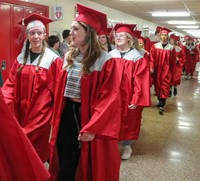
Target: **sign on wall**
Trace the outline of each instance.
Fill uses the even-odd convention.
[[[55,20],[59,20],[63,19],[63,7],[61,6],[54,6],[53,9],[53,18],[51,19]]]

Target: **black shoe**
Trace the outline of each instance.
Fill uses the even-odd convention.
[[[164,111],[163,107],[160,107],[159,110],[159,114],[162,115],[164,114]]]
[[[177,94],[177,88],[174,88],[174,92],[173,93],[175,97]]]
[[[160,107],[161,107],[160,103],[159,103],[155,106]]]
[[[172,93],[172,91],[170,89],[169,96],[167,97],[171,97]]]

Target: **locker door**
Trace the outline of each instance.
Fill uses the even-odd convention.
[[[0,71],[2,68],[2,73],[4,81],[8,77],[10,69],[14,60],[21,51],[25,37],[25,32],[21,31],[22,27],[22,26],[17,24],[21,19],[35,12],[43,15],[48,16],[49,10],[48,6],[39,5],[31,3],[13,0],[4,0],[0,2],[0,20],[1,24],[0,33]],[[19,33],[22,32],[21,34]]]
[[[10,68],[10,50],[11,40],[10,35],[11,35],[10,31],[11,27],[11,6],[7,4],[4,4],[0,2],[0,20],[1,24],[0,33],[1,37],[0,50],[0,68],[2,72],[3,80],[5,81],[9,73]]]
[[[23,7],[14,5],[13,8],[13,14],[12,23],[11,34],[11,38],[12,46],[10,47],[11,49],[11,67],[14,60],[20,52],[21,50],[24,38],[24,36],[22,32],[22,26],[17,23],[23,18],[24,10],[24,8]]]
[[[27,7],[23,7],[25,8],[24,14],[24,18],[25,17],[35,12],[34,8]]]
[[[35,9],[35,13],[37,13],[41,15],[46,16],[45,11],[40,9]]]

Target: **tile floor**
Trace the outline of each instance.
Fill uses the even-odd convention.
[[[138,140],[134,142],[132,146],[133,152],[131,158],[125,161],[122,161],[120,175],[120,181],[200,181],[200,73],[196,72],[191,80],[185,80],[183,74],[181,84],[178,88],[178,94],[167,99],[164,115],[159,115],[157,106],[156,108],[157,101],[156,97],[152,95],[152,106],[144,109],[140,136]]]

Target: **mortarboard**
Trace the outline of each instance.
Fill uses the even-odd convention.
[[[185,35],[184,38],[185,42],[187,40],[191,40],[189,39],[193,38],[188,35]]]
[[[133,31],[133,30],[136,26],[136,24],[116,24],[114,28],[116,32],[116,33],[125,32],[130,34],[131,36]]]
[[[155,32],[155,34],[160,33],[160,32],[162,28],[163,27],[157,26]]]
[[[106,14],[103,13],[90,8],[82,5],[81,4],[77,4],[77,6],[78,16],[74,19],[77,21],[79,21],[89,25],[95,29],[97,33],[98,35],[100,31],[102,28],[102,30],[107,28],[107,18]]]
[[[141,36],[138,38],[138,42],[143,42],[144,44],[146,40],[147,39]]]
[[[32,30],[37,29],[41,30],[45,32],[46,30],[45,25],[46,25],[51,22],[53,21],[53,20],[39,14],[34,13],[24,18],[19,22],[17,23],[25,26],[26,26],[26,32],[28,32]]]
[[[176,34],[173,34],[169,37],[171,38],[175,41],[179,41],[180,39],[180,37],[175,35]]]
[[[161,34],[168,34],[166,35],[170,34],[168,33],[172,31],[167,28],[163,27],[160,31]]]
[[[131,35],[136,38],[138,39],[141,35],[142,32],[138,30],[133,30]]]
[[[100,36],[103,35],[109,36],[111,32],[113,29],[114,28],[107,28],[105,29],[101,29],[98,35]]]

